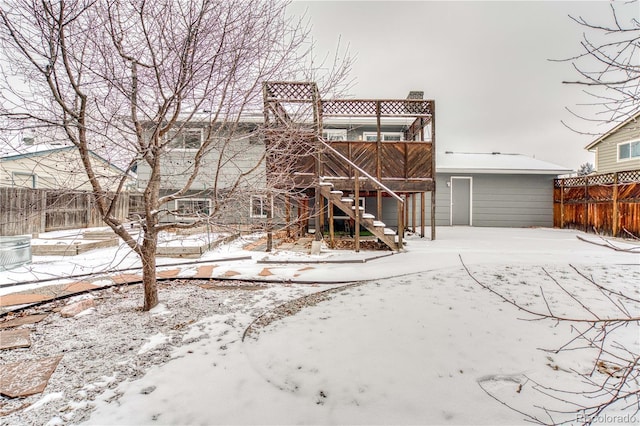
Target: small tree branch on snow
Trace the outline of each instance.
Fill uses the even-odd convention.
[[[622,316],[614,317],[596,311],[584,301],[568,290],[569,289],[543,267],[544,274],[585,313],[587,317],[562,315],[555,314],[541,287],[540,292],[546,308],[546,312],[523,306],[522,302],[508,298],[498,291],[477,279],[461,258],[461,262],[465,270],[474,282],[505,302],[539,320],[551,320],[561,323],[568,323],[577,335],[558,348],[544,351],[556,353],[580,350],[596,350],[592,367],[587,373],[572,369],[572,373],[578,375],[584,384],[581,390],[567,389],[541,384],[527,376],[537,391],[567,406],[567,409],[553,409],[545,407],[537,407],[549,416],[550,421],[545,421],[525,410],[519,409],[495,396],[483,387],[484,391],[502,404],[524,416],[525,420],[537,423],[554,425],[580,422],[584,424],[590,424],[607,410],[613,409],[636,416],[640,413],[640,350],[636,347],[630,347],[619,342],[617,335],[628,327],[640,327],[640,316],[633,314],[626,304],[634,304],[637,308],[640,301],[622,292],[604,287],[572,265],[571,268],[590,286],[594,286]],[[569,415],[574,416],[569,420],[554,420],[565,418]]]

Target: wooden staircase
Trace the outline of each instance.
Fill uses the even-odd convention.
[[[399,251],[400,247],[395,231],[389,228],[382,222],[376,219],[374,215],[363,212],[364,208],[360,206],[357,210],[353,198],[345,197],[343,191],[333,189],[335,186],[324,177],[319,177],[320,192],[323,197],[330,201],[330,203],[336,206],[350,218],[355,220],[357,215],[359,215],[359,224],[370,232],[391,249],[395,251]]]

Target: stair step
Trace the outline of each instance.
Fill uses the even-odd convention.
[[[355,201],[351,198],[342,198],[341,201],[345,203],[352,203]]]
[[[384,223],[380,221],[374,221],[373,224],[376,227],[384,227],[386,226],[385,223]]]
[[[389,228],[385,228],[384,231],[384,235],[395,235],[396,233],[395,231]]]
[[[376,217],[372,214],[368,213],[365,213],[361,216],[366,219],[372,219]]]
[[[319,182],[320,187],[321,186],[325,186],[332,187],[334,186],[334,184],[330,182],[326,182],[323,181]]]
[[[362,211],[364,210],[364,207],[360,206],[359,205],[359,210]],[[351,210],[355,210],[356,207],[354,206],[350,207],[353,209]]]
[[[331,193],[329,194],[342,195],[343,193],[343,191],[337,190],[333,190],[329,192]]]

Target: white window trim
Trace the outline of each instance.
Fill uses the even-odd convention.
[[[182,214],[178,212],[178,205],[180,201],[206,201],[209,211],[211,211],[212,204],[210,199],[206,198],[180,198],[175,200],[174,205],[174,215],[183,218],[193,218],[202,217],[202,216],[190,214]]]
[[[188,128],[184,128],[177,130],[178,129],[168,132],[167,137],[168,144],[168,148],[173,151],[188,152],[195,152],[199,150],[202,145],[203,139],[203,128],[195,128],[192,127]],[[199,132],[200,136],[200,144],[198,148],[185,148],[183,142],[182,147],[171,146],[172,141],[168,141],[173,138],[177,135],[181,133],[186,133],[193,132]]]
[[[274,202],[273,197],[267,197],[269,196],[263,195],[251,195],[250,199],[249,214],[249,218],[268,218],[264,206],[264,201],[268,202],[270,198],[270,206],[272,213],[274,210]],[[261,200],[261,209],[262,214],[258,215],[254,215],[254,200]]]
[[[404,136],[403,132],[381,132],[380,134],[382,142],[386,140],[384,139],[385,135],[401,136],[400,137],[400,141],[404,141]],[[376,138],[377,140],[377,132],[363,132],[363,140],[366,141],[368,136],[372,136]],[[397,142],[395,141],[390,141],[393,142]]]
[[[617,162],[626,162],[640,159],[640,156],[635,157],[631,155],[631,144],[636,143],[640,144],[640,139],[634,139],[636,140],[627,141],[618,143],[616,147],[616,154]],[[620,149],[621,145],[625,145],[627,144],[629,145],[630,153],[630,157],[628,158],[621,159],[620,156]]]
[[[31,179],[31,184],[32,185],[27,188],[36,189],[37,187],[37,175],[33,173],[19,172],[14,172],[16,171],[12,172],[12,186],[17,187],[16,182],[16,176],[26,177],[30,177]]]
[[[450,212],[450,220],[449,225],[453,227],[453,186],[454,186],[452,181],[455,179],[459,179],[461,180],[465,179],[469,180],[469,192],[470,190],[469,199],[469,226],[473,226],[473,177],[469,176],[451,176],[449,181],[450,185],[450,196],[449,194],[450,202],[449,210]]]

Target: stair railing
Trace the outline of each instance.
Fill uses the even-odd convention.
[[[326,148],[345,162],[355,169],[361,174],[365,176],[381,189],[383,190],[396,199],[397,203],[398,219],[398,249],[402,248],[402,237],[404,229],[404,206],[405,202],[403,198],[390,189],[381,182],[354,163],[349,159],[330,145],[323,137],[319,136],[318,137],[319,142]],[[356,212],[359,218],[358,206],[356,203]],[[356,173],[356,179],[359,179],[358,173]],[[360,182],[355,182],[357,186]]]

